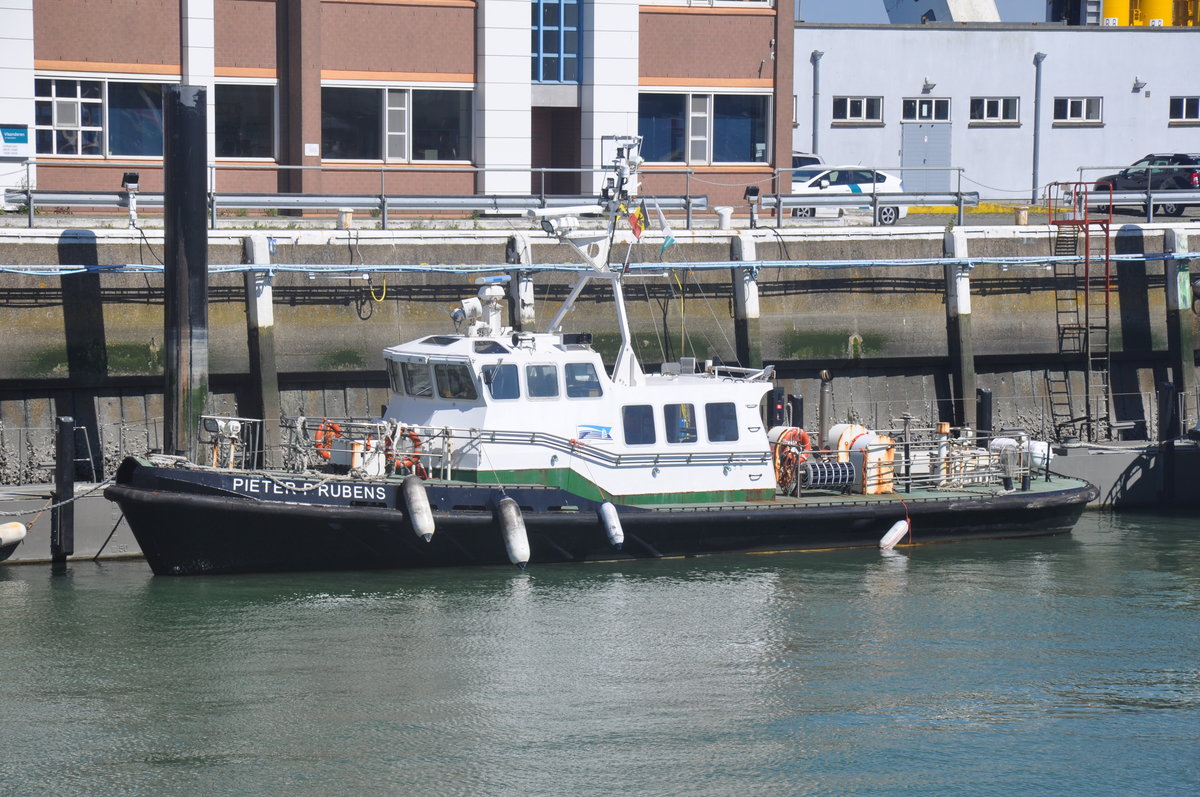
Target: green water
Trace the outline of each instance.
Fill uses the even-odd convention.
[[[57,575],[47,566],[0,566],[0,663],[4,677],[0,794],[222,794],[639,795],[980,794],[1193,795],[1200,792],[1200,524],[1192,518],[1088,514],[1072,536],[930,546],[888,555],[873,550],[535,568],[524,574],[507,568],[275,576],[155,578],[143,563],[77,564]]]

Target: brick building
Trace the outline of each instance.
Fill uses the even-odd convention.
[[[22,186],[27,177],[40,189],[116,190],[122,170],[138,167],[143,190],[161,190],[162,86],[177,82],[208,87],[208,159],[219,191],[423,194],[472,194],[591,193],[597,185],[604,135],[639,133],[645,137],[646,193],[706,193],[714,203],[739,204],[747,184],[772,189],[776,170],[789,167],[792,132],[793,4],[754,0],[667,0],[651,5],[625,0],[115,0],[81,3],[70,0],[0,0],[0,124],[8,142],[0,153],[0,187]]]

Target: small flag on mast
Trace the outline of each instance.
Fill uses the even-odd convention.
[[[678,243],[672,234],[671,228],[667,221],[665,215],[655,199],[654,202],[656,211],[664,238],[662,246],[660,250],[660,259],[670,247]]]
[[[636,240],[639,239],[647,227],[647,215],[644,200],[639,205],[630,212],[627,218]]]

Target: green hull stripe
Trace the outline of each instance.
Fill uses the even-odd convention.
[[[596,501],[610,501],[624,505],[650,506],[672,504],[726,503],[770,500],[774,498],[774,488],[746,490],[726,490],[618,495],[608,493],[573,470],[562,468],[498,471],[454,470],[451,475],[451,479],[483,485],[494,484],[517,484],[542,485],[559,488],[585,499]]]

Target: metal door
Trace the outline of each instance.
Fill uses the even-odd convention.
[[[903,186],[906,192],[947,192],[952,190],[950,166],[951,146],[951,125],[947,123],[927,123],[907,122],[902,124],[902,152],[901,157]],[[927,167],[918,169],[909,167]]]

